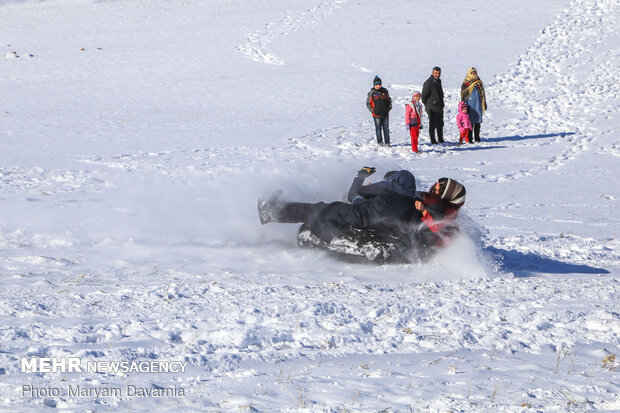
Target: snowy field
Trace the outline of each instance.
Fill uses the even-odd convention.
[[[575,412],[620,410],[620,252],[618,243],[620,183],[620,2],[616,0],[562,0],[509,2],[325,0],[0,0],[0,411],[315,412]],[[255,200],[281,188],[286,199],[309,201],[342,200],[355,173],[363,164],[377,167],[379,176],[389,169],[410,169],[422,191],[441,176],[453,177],[467,186],[467,200],[463,212],[467,234],[427,264],[377,266],[345,263],[295,245],[296,225],[259,223]],[[446,144],[430,147],[426,128],[421,132],[421,153],[411,153],[403,108],[412,90],[419,90],[435,65],[441,66],[446,102]],[[19,360],[38,357],[73,357],[88,361],[179,361],[187,364],[184,373],[23,372]],[[480,144],[459,146],[455,119],[461,82],[470,66],[476,66],[489,95]],[[391,149],[377,146],[365,100],[375,74],[380,76],[393,97]]]

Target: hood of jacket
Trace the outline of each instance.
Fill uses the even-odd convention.
[[[389,176],[386,180],[378,182],[377,185],[388,190],[407,197],[411,198],[415,198],[416,188],[416,184],[414,176],[409,171],[405,170],[401,170]]]
[[[463,108],[467,107],[467,106],[466,102],[462,101],[464,102],[460,102],[458,108],[459,113],[464,113],[463,110]]]

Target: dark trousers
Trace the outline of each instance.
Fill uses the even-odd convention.
[[[322,240],[329,243],[334,237],[339,235],[343,230],[353,227],[359,227],[359,223],[353,212],[352,205],[341,202],[323,203],[306,203],[279,201],[272,206],[274,222],[287,223],[304,223],[309,225],[311,231]]]
[[[479,123],[474,123],[473,128],[474,126],[473,132],[474,130],[474,137],[476,142],[480,142],[480,132],[481,124]]]
[[[388,145],[390,144],[389,121],[389,116],[384,117],[373,117],[375,125],[376,133],[377,140],[378,144],[382,144]],[[382,137],[382,131],[383,133],[383,140]]]
[[[429,120],[429,136],[432,144],[436,144],[437,142],[435,138],[435,132],[437,132],[437,136],[438,142],[442,143],[444,142],[443,135],[443,129],[444,123],[443,118],[444,116],[443,111],[440,112],[428,111],[427,112]]]
[[[326,205],[324,202],[314,203],[307,203],[291,202],[279,201],[274,207],[274,217],[275,222],[286,223],[309,223],[310,217]]]

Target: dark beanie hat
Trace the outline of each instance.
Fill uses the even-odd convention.
[[[464,186],[456,181],[450,178],[440,178],[438,181],[440,187],[439,194],[440,198],[447,201],[452,204],[459,207],[463,205],[465,201],[466,195],[466,191]]]
[[[373,81],[373,86],[378,84],[382,84],[382,83],[381,79],[377,76],[376,75]]]
[[[394,170],[386,172],[383,178],[385,180],[387,180],[389,177],[398,172],[399,171]]]

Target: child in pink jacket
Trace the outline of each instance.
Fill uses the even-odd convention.
[[[418,152],[418,142],[419,132],[422,127],[422,118],[423,114],[422,107],[420,103],[420,91],[414,91],[412,97],[411,101],[406,104],[406,109],[405,120],[406,124],[409,129],[411,139],[412,147],[413,152]]]
[[[463,143],[464,138],[467,143],[471,143],[471,134],[473,127],[470,120],[468,113],[468,105],[464,102],[460,102],[458,107],[459,111],[456,119],[458,128],[460,133],[459,143]]]

